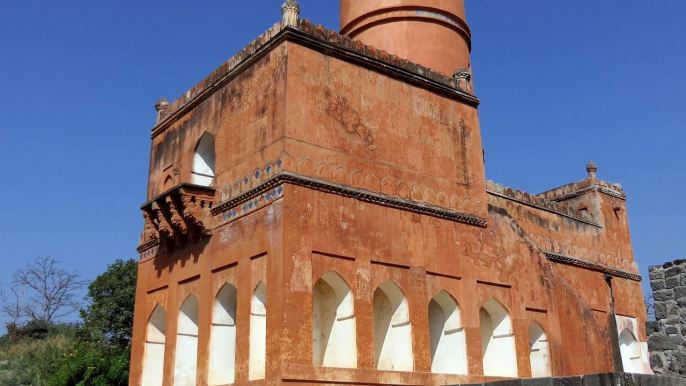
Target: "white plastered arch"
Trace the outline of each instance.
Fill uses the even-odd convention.
[[[353,294],[348,284],[341,276],[334,272],[329,272],[320,278],[313,287],[313,364],[320,366],[350,368],[357,368],[356,325]]]
[[[174,380],[174,386],[192,386],[196,385],[197,363],[199,316],[199,302],[196,296],[191,294],[186,299],[179,310],[177,328],[177,337],[175,355]]]
[[[375,363],[377,370],[413,371],[412,335],[408,302],[402,290],[391,280],[387,280],[378,287],[374,293],[373,304]]]
[[[491,298],[482,307],[479,312],[482,341],[483,367],[484,375],[491,376],[514,377],[518,376],[517,360],[514,335],[510,316],[506,309],[497,301]]]
[[[462,322],[460,307],[455,299],[445,290],[440,290],[431,300],[428,307],[429,319],[432,362],[432,373],[460,374],[467,374],[466,337]]]
[[[214,385],[230,384],[234,382],[235,374],[236,322],[237,289],[231,284],[226,283],[218,292],[215,298],[213,310],[212,323],[210,339],[210,351],[209,384]]]
[[[198,142],[194,151],[192,171],[192,183],[199,185],[208,186],[213,182],[215,175],[215,163],[216,159],[215,152],[215,139],[213,135],[207,132],[206,131]]]
[[[146,329],[146,338],[143,361],[142,384],[153,386],[162,386],[163,382],[164,360],[166,337],[166,326],[167,314],[165,309],[161,305],[157,305],[150,316]]]

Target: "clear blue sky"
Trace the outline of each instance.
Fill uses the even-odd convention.
[[[76,269],[91,280],[116,259],[138,258],[135,249],[143,225],[139,207],[145,201],[151,129],[156,117],[154,104],[161,96],[173,101],[280,19],[281,0],[148,2],[142,1],[40,1],[0,1],[0,201],[3,205],[0,227],[0,281],[7,282],[15,270],[37,255],[49,255],[61,261],[64,268]],[[477,95],[482,99],[480,113],[488,179],[534,193],[586,177],[584,166],[591,159],[599,165],[599,178],[622,183],[629,197],[628,210],[636,260],[647,277],[647,266],[686,256],[681,243],[686,231],[686,219],[680,206],[685,189],[686,108],[686,0],[582,0],[568,1],[530,0],[467,0],[467,18],[473,32],[472,62]],[[332,29],[338,29],[338,0],[300,0],[303,17]]]

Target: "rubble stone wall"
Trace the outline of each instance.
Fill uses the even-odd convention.
[[[648,347],[651,354],[650,364],[655,374],[686,377],[686,260],[678,260],[659,266],[653,266],[649,268],[650,281],[654,299],[655,321],[648,321],[645,326],[649,336]]]

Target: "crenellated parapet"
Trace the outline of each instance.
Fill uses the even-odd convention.
[[[592,216],[586,211],[580,211],[574,208],[555,201],[544,198],[540,195],[536,195],[525,192],[518,189],[513,189],[509,187],[505,187],[501,184],[497,184],[490,180],[486,182],[486,190],[491,194],[499,196],[536,208],[581,221],[597,226]]]
[[[140,244],[137,250],[143,258],[156,254],[162,249],[171,254],[175,250],[185,248],[188,242],[194,243],[205,237],[211,236],[213,227],[211,211],[215,194],[215,188],[201,186],[189,184],[180,184],[147,202],[141,207],[145,221],[145,227],[141,237]]]
[[[537,195],[539,197],[547,200],[559,202],[574,198],[593,192],[599,192],[609,196],[623,200],[626,200],[626,195],[620,184],[616,183],[610,183],[596,179],[597,167],[594,162],[589,162],[586,168],[589,177],[581,181],[568,184],[546,191]]]

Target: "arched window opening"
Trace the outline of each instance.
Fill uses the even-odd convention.
[[[259,283],[254,292],[251,303],[250,327],[249,374],[249,380],[265,379],[266,357],[266,287],[263,283]]]
[[[530,326],[528,332],[529,336],[530,358],[532,377],[549,377],[552,375],[550,365],[549,344],[544,330],[537,322],[533,322]]]
[[[197,298],[193,295],[189,295],[181,307],[178,316],[176,349],[175,353],[174,386],[192,386],[196,385],[198,337],[199,302]]]
[[[213,135],[209,133],[204,133],[197,145],[194,153],[192,173],[192,183],[199,185],[208,186],[213,182],[215,175],[215,140]]]
[[[376,369],[382,370],[413,371],[413,358],[410,317],[407,301],[401,289],[393,281],[388,280],[379,286],[374,293],[373,305],[375,363]]]
[[[336,272],[329,272],[316,282],[313,291],[313,364],[319,366],[357,368],[356,331],[353,294],[347,283]]]
[[[480,310],[480,321],[482,341],[483,367],[484,375],[489,376],[518,377],[517,361],[514,336],[510,317],[508,313],[502,305],[493,299],[491,299],[484,304]]]
[[[430,334],[432,361],[432,373],[460,374],[467,374],[466,340],[465,333],[462,323],[460,309],[457,303],[445,290],[442,290],[431,299],[428,307]]]
[[[233,285],[226,283],[218,293],[215,299],[212,322],[210,341],[210,356],[209,381],[211,385],[217,385],[234,383],[235,375],[235,361],[236,329],[235,325],[236,315],[237,291]]]
[[[142,384],[153,386],[162,386],[163,382],[164,359],[166,336],[166,310],[159,304],[154,310],[149,320],[146,331],[146,337],[143,361]]]
[[[633,333],[628,328],[623,330],[619,337],[620,351],[624,371],[630,373],[643,373],[643,366],[641,358],[641,350],[638,342]]]

